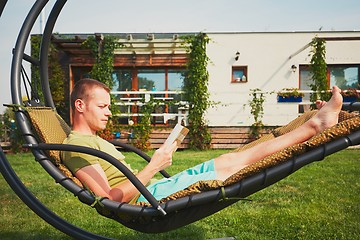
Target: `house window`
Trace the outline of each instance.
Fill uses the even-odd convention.
[[[114,85],[112,90],[117,91],[125,91],[129,90],[129,92],[132,88],[132,73],[131,69],[115,69],[112,75],[112,79],[114,80]]]
[[[244,83],[248,81],[247,66],[236,66],[232,67],[232,77],[231,82],[234,83]]]
[[[327,76],[329,89],[330,88],[335,85],[344,90],[351,88],[359,89],[360,80],[359,76],[360,76],[360,64],[349,65],[346,64],[342,65],[327,65]],[[310,90],[310,84],[313,83],[312,78],[312,74],[311,74],[309,66],[305,65],[300,65],[300,90]],[[304,100],[310,100],[310,93],[305,94]]]
[[[170,91],[179,91],[183,89],[184,83],[184,70],[168,70],[167,75],[167,89]]]
[[[360,80],[359,75],[360,77],[360,64],[343,64],[339,65],[327,65],[327,75],[328,85],[329,89],[336,84],[340,89],[345,90],[352,88],[359,89]],[[311,90],[309,85],[313,83],[312,76],[309,65],[300,65],[300,90]],[[310,93],[305,93],[303,100],[305,102],[310,102]],[[309,106],[301,105],[304,110],[299,109],[300,114],[310,108]]]
[[[331,87],[335,85],[344,90],[351,88],[359,89],[359,86],[360,82],[359,77],[360,65],[330,65],[329,64],[328,69],[330,80],[330,87]]]
[[[141,89],[149,91],[162,91],[166,90],[165,87],[166,77],[165,79],[166,74],[164,69],[150,69],[142,70],[144,69],[139,69],[137,74],[139,90]]]
[[[137,68],[127,69],[119,68],[115,68],[113,75],[113,79],[115,80],[115,86],[114,90],[122,91],[131,90],[135,91],[139,90],[144,91],[151,92],[151,96],[156,99],[164,101],[164,105],[160,105],[155,108],[154,115],[151,120],[153,124],[164,124],[166,121],[162,115],[164,113],[178,113],[178,107],[167,104],[170,101],[178,101],[182,100],[182,94],[169,94],[165,91],[180,91],[183,89],[184,75],[185,69],[179,68],[163,68],[159,67],[155,68],[143,68],[139,67]],[[131,95],[126,106],[121,106],[120,109],[121,113],[135,114],[141,111],[141,104],[136,104],[144,95],[139,95]],[[118,117],[118,123],[126,123],[130,116],[123,116]],[[142,117],[140,116],[135,116],[131,119],[137,122]],[[120,101],[124,99],[123,96],[118,95],[117,98]],[[162,93],[155,93],[158,91],[162,91]]]
[[[307,65],[300,65],[299,72],[300,70],[300,78],[299,85],[300,85],[299,89],[302,90],[312,90],[310,89],[310,85],[313,81],[312,82],[312,77],[309,66]],[[303,99],[304,103],[306,101],[310,101],[310,93],[305,93]]]

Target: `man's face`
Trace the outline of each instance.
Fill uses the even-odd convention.
[[[90,94],[88,98],[85,103],[85,107],[83,113],[86,122],[94,135],[97,131],[105,129],[108,121],[109,116],[111,116],[110,105],[110,96],[108,92],[102,88],[96,88],[92,89]]]

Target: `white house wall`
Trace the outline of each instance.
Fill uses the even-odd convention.
[[[258,88],[266,93],[266,101],[264,105],[264,111],[263,124],[270,126],[283,125],[298,116],[298,103],[277,103],[276,93],[283,88],[299,87],[299,64],[309,64],[310,58],[310,47],[306,47],[316,35],[320,37],[360,37],[360,32],[304,32],[248,33],[207,33],[211,40],[207,47],[207,54],[210,59],[208,67],[209,77],[209,88],[211,100],[220,103],[214,108],[210,108],[207,113],[207,117],[210,126],[250,126],[253,122],[248,105],[250,89]],[[326,58],[327,64],[341,64],[360,63],[360,41],[326,41]],[[231,83],[232,66],[248,66],[247,83]],[[292,64],[298,67],[294,73],[291,69]],[[240,53],[239,60],[235,61],[236,52]]]

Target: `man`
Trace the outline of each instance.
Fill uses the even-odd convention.
[[[149,190],[158,200],[186,187],[200,180],[224,180],[241,169],[274,153],[289,146],[306,141],[326,128],[330,127],[337,123],[342,104],[342,98],[339,87],[334,87],[332,91],[332,97],[328,103],[320,101],[316,104],[321,108],[316,115],[296,129],[290,132],[240,152],[228,153],[177,174],[170,179],[163,179],[153,184],[149,184],[156,173],[172,165],[172,155],[176,146],[175,144],[168,146],[164,145],[157,149],[148,164],[141,171],[133,170],[124,160],[124,156],[112,145],[96,135],[97,131],[105,129],[108,119],[111,115],[110,106],[110,89],[105,85],[93,79],[82,79],[75,84],[71,97],[72,116],[73,122],[72,131],[64,143],[91,147],[109,153],[127,166],[137,177]],[[79,180],[87,186],[97,195],[121,202],[127,202],[146,201],[144,197],[140,195],[138,191],[128,179],[118,170],[104,160],[85,154],[70,152],[62,152],[63,161]]]

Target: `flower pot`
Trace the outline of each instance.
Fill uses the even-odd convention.
[[[344,102],[357,102],[358,98],[355,96],[344,96],[343,98]]]
[[[302,102],[302,97],[291,96],[287,97],[279,96],[277,98],[278,102]]]

